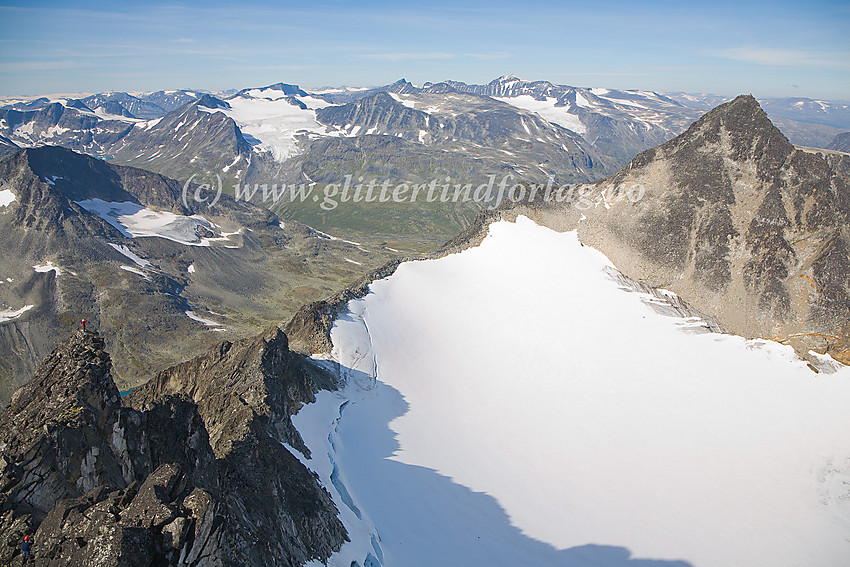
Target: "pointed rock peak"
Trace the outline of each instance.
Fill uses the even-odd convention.
[[[103,337],[95,331],[79,329],[58,346],[56,350],[66,352],[71,354],[76,358],[88,361],[93,357],[97,357],[101,352],[108,360],[109,356],[105,351],[105,342]]]
[[[732,108],[742,111],[753,113],[761,111],[761,108],[758,102],[752,94],[743,94],[738,96],[730,102],[722,104],[713,110],[717,110],[725,108],[727,112]]]
[[[402,78],[397,81],[386,87],[385,90],[389,92],[393,92],[399,94],[409,94],[417,92],[419,90],[417,88],[405,79]]]
[[[763,163],[767,169],[773,170],[781,164],[793,150],[793,146],[773,123],[752,95],[740,95],[733,100],[717,107],[708,112],[690,126],[688,130],[676,138],[665,144],[661,148],[676,151],[688,146],[710,143],[720,143],[725,134],[731,146],[730,158],[737,161],[756,160]],[[642,159],[640,155],[636,159]]]
[[[65,105],[67,107],[90,112],[94,112],[87,105],[80,100],[76,99],[68,99]]]
[[[59,419],[63,416],[76,420],[73,412],[78,407],[93,409],[99,415],[104,415],[117,409],[120,405],[120,396],[111,374],[111,359],[106,351],[103,337],[95,332],[80,329],[63,342],[39,365],[33,378],[13,394],[10,406],[17,414],[30,416],[43,415],[45,411],[54,412],[53,419]]]
[[[208,94],[204,94],[196,100],[192,105],[212,109],[231,109],[230,105],[226,102]]]
[[[507,74],[509,75],[504,75],[498,78],[491,81],[491,84],[496,84],[510,82],[523,82],[523,80],[515,75],[511,74]]]
[[[751,128],[757,125],[759,130],[768,129],[775,129],[767,115],[762,109],[756,99],[751,95],[740,95],[730,102],[724,103],[705,114],[698,122],[709,123],[717,127],[721,124],[729,130],[739,130],[743,128]]]

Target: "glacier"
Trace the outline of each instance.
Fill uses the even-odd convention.
[[[298,457],[319,476],[336,503],[351,539],[327,564],[332,566],[455,565],[461,566],[572,565],[685,567],[774,566],[829,566],[850,564],[850,368],[816,374],[785,345],[718,333],[695,333],[694,320],[667,316],[650,307],[657,298],[625,288],[610,275],[615,268],[603,254],[580,243],[575,232],[558,233],[520,216],[516,222],[496,221],[481,245],[439,259],[403,262],[392,276],[372,283],[367,296],[351,301],[332,329],[333,356],[317,362],[337,370],[345,386],[338,392],[321,392],[292,418],[313,458]]]

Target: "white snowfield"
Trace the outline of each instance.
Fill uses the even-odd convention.
[[[0,190],[0,208],[4,208],[6,207],[16,200],[15,194],[9,189]]]
[[[833,374],[815,374],[786,346],[727,335],[686,333],[694,324],[658,314],[647,305],[648,296],[622,289],[605,273],[612,265],[602,253],[580,244],[575,233],[556,233],[521,217],[516,223],[495,222],[482,245],[438,260],[403,263],[392,277],[372,283],[368,296],[351,302],[332,330],[334,355],[348,384],[341,392],[322,392],[292,419],[314,456],[306,461],[333,495],[352,540],[330,559],[329,566],[469,566],[748,567],[761,565],[823,567],[850,565],[850,372],[843,367]]]
[[[585,125],[581,122],[577,114],[569,112],[569,108],[555,106],[557,99],[552,97],[547,97],[545,101],[540,101],[529,95],[522,95],[514,97],[492,97],[495,99],[513,106],[536,113],[543,118],[551,123],[557,124],[572,131],[583,135],[587,130]]]
[[[2,323],[15,319],[19,317],[34,307],[34,305],[26,305],[21,308],[16,310],[8,309],[4,310],[0,310],[0,323]]]
[[[212,231],[215,225],[200,215],[187,216],[175,214],[167,211],[156,211],[132,202],[111,202],[96,198],[75,202],[88,211],[95,213],[119,231],[124,236],[129,238],[140,237],[160,237],[186,245],[201,246],[210,246],[212,241],[220,241],[227,240],[227,235],[237,233],[224,233],[222,237],[200,238],[195,231],[200,226]],[[143,267],[146,266],[117,247],[117,250]]]
[[[46,273],[51,271],[55,272],[56,277],[57,276],[61,275],[63,270],[58,266],[54,265],[52,261],[47,261],[42,264],[34,265],[33,268],[35,272],[42,273]]]
[[[301,152],[297,136],[304,133],[326,134],[328,129],[317,121],[315,110],[331,104],[322,99],[308,96],[296,97],[307,106],[305,110],[291,103],[281,91],[255,89],[242,96],[228,99],[227,103],[231,106],[231,110],[198,108],[210,112],[220,112],[233,119],[244,133],[260,141],[258,149],[271,152],[276,160],[282,161]]]

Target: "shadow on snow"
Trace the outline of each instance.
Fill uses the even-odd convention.
[[[370,517],[380,536],[380,549],[386,565],[507,566],[561,567],[576,566],[625,567],[692,567],[686,561],[633,558],[631,552],[624,547],[590,544],[561,550],[524,534],[514,525],[496,499],[486,493],[475,492],[428,468],[401,463],[391,458],[401,446],[388,424],[408,412],[409,405],[398,390],[377,380],[374,388],[363,397],[345,404],[336,430],[341,442],[337,447],[336,461],[341,471],[339,478],[361,511]],[[343,374],[361,384],[374,380],[357,370],[342,367]]]

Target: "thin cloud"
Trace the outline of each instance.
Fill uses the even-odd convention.
[[[361,57],[369,59],[388,61],[421,60],[440,60],[451,59],[455,57],[454,54],[442,52],[424,52],[420,53],[413,52],[409,53],[383,53],[363,54]]]
[[[482,60],[494,60],[505,59],[509,58],[512,54],[505,52],[500,52],[496,53],[465,53],[464,56],[475,59]]]
[[[72,69],[79,68],[91,67],[91,65],[75,61],[19,61],[13,62],[0,63],[0,72],[5,73],[52,70]]]
[[[716,51],[712,55],[724,58],[758,65],[774,67],[820,67],[850,69],[850,53],[831,55],[800,50],[765,48],[761,47],[746,46]]]

